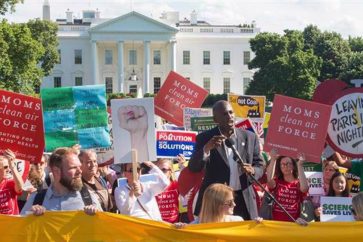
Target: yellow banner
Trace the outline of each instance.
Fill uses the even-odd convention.
[[[228,96],[228,100],[232,107],[235,113],[235,117],[246,118],[255,119],[259,119],[263,120],[264,116],[265,108],[265,96],[242,96],[233,94],[229,94]]]
[[[363,236],[363,222],[339,222],[311,223],[306,228],[293,223],[268,221],[264,221],[260,224],[256,224],[254,221],[244,222],[190,225],[183,229],[175,229],[172,225],[148,220],[134,218],[122,215],[107,213],[98,213],[94,216],[90,216],[81,211],[78,212],[47,212],[42,216],[38,216],[30,215],[26,217],[16,217],[0,215],[0,229],[1,241],[12,242],[26,241],[30,242],[43,241],[81,241],[96,242],[110,241],[114,242],[149,241],[197,242],[209,241],[207,242],[216,241],[220,242],[225,241],[247,242],[251,241],[278,242],[320,242],[327,241],[331,242],[352,241],[359,241]]]

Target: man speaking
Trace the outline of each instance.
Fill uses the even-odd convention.
[[[234,124],[234,113],[232,107],[227,101],[222,100],[215,103],[213,107],[213,114],[214,122],[217,123],[217,127],[199,134],[196,139],[196,147],[187,167],[193,172],[199,172],[205,168],[205,176],[200,189],[194,214],[198,216],[201,206],[204,191],[210,184],[217,183],[227,184],[234,189],[236,205],[234,209],[234,214],[241,216],[246,220],[255,219],[258,215],[256,197],[247,174],[247,173],[258,179],[263,175],[263,161],[260,155],[259,144],[259,139],[254,133],[236,128]],[[233,150],[225,144],[225,139],[229,139],[236,149],[242,159],[243,165],[237,164],[238,156],[234,155]]]

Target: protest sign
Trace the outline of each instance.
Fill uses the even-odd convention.
[[[323,173],[321,172],[305,172],[306,177],[308,181],[309,187],[309,194],[312,195],[323,195],[325,194],[323,186]]]
[[[265,109],[265,96],[245,96],[247,95],[242,96],[233,94],[229,94],[228,96],[228,100],[232,107],[234,111],[236,117],[245,118],[256,119],[260,119],[258,120],[263,121]]]
[[[332,105],[332,109],[329,121],[327,141],[332,148],[340,153],[350,157],[357,158],[362,157],[363,153],[363,87],[356,87],[350,88],[346,82],[339,80],[324,80],[316,89],[313,96],[313,100],[325,104]]]
[[[362,157],[363,153],[363,88],[352,88],[343,92],[339,98],[332,104],[332,111],[330,117],[328,128],[328,143],[337,151],[350,157]]]
[[[254,133],[256,133],[255,129],[251,121],[249,120],[251,119],[246,119],[236,123],[235,126],[237,128],[241,128],[241,129],[250,131]]]
[[[217,126],[217,125],[214,121],[213,117],[191,117],[191,130],[199,133],[202,132],[209,130]]]
[[[150,182],[157,183],[158,181],[157,175],[155,174],[143,174],[145,175],[140,175],[140,177],[139,179],[141,183]],[[118,178],[117,181],[117,186],[119,187],[126,186],[127,184],[127,178]]]
[[[155,99],[155,114],[178,126],[183,126],[183,109],[187,107],[196,108],[200,108],[204,100],[208,94],[208,91],[200,87],[187,79],[172,71],[171,71],[165,81],[158,93]]]
[[[352,210],[352,198],[350,197],[331,197],[323,196],[320,198],[320,202],[322,209],[321,215],[320,218],[321,222],[345,221],[354,221],[354,217],[353,219],[351,208]]]
[[[3,90],[0,90],[0,153],[2,154],[6,149],[10,149],[15,153],[17,158],[33,162],[40,162],[42,154],[44,150],[44,136],[42,112],[41,103],[40,99],[24,95]]]
[[[115,158],[114,163],[130,163],[132,160],[131,153],[131,149],[135,149],[137,152],[138,160],[139,162],[156,160],[156,150],[154,116],[154,98],[139,98],[135,99],[111,99],[113,141]]]
[[[191,129],[191,118],[194,117],[209,117],[213,116],[212,109],[198,108],[189,108],[187,107],[183,109],[184,125],[186,131],[190,131]]]
[[[157,156],[159,158],[174,158],[180,154],[184,155],[186,159],[190,158],[194,150],[195,146],[197,132],[183,131],[157,131],[157,140],[156,144]]]
[[[349,172],[345,172],[345,174],[347,181],[347,185],[349,188],[350,195],[351,194],[355,194],[360,192],[360,186],[361,180],[359,175],[356,175]]]
[[[179,222],[177,221],[179,214],[179,201],[178,184],[177,182],[173,182],[161,193],[159,194],[155,197],[157,201],[161,216],[162,216],[163,221],[166,221],[172,223]]]
[[[46,151],[52,151],[57,148],[62,146],[69,147],[79,143],[83,149],[102,147],[109,147],[111,143],[110,141],[106,106],[105,85],[94,85],[92,86],[81,86],[57,88],[50,88],[41,90],[45,131]]]
[[[321,155],[324,147],[331,107],[327,105],[279,95],[275,95],[273,107],[269,124],[269,128],[264,147],[264,150],[268,152],[273,148],[277,149],[279,154],[293,157],[297,157],[297,153],[304,153],[307,161],[320,162]]]

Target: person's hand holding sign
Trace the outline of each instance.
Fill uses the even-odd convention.
[[[148,116],[144,106],[137,106],[123,106],[118,109],[118,115],[119,123],[120,127],[128,131],[129,131],[131,140],[131,149],[136,149],[138,152],[139,161],[145,161],[149,160],[148,147],[147,141],[148,121]]]

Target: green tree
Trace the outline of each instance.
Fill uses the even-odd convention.
[[[26,24],[30,30],[32,35],[32,38],[37,41],[41,44],[44,50],[43,54],[41,56],[38,61],[41,65],[42,70],[44,75],[48,76],[56,63],[58,63],[59,59],[58,48],[58,40],[57,35],[58,27],[55,23],[45,20],[35,19],[37,20],[31,20]]]
[[[55,24],[48,21],[32,20],[25,24],[10,24],[4,19],[0,24],[0,88],[8,90],[33,95],[35,87],[39,86],[44,75],[48,75],[58,60],[58,56],[57,47],[58,43],[56,35],[57,27]]]
[[[339,77],[339,78],[349,84],[350,84],[350,80],[355,79],[362,79],[363,75],[363,52],[353,52],[350,56],[348,61],[348,65],[346,69],[342,71],[342,72]]]
[[[304,29],[303,33],[305,45],[304,50],[312,49],[314,54],[322,59],[322,66],[320,70],[320,74],[318,78],[319,81],[323,81],[327,79],[331,79],[338,78],[342,72],[346,69],[348,65],[348,61],[351,51],[348,41],[344,40],[341,35],[335,32],[327,32],[329,31],[322,32],[315,26],[309,25]]]
[[[363,38],[361,37],[350,37],[350,35],[348,41],[351,51],[356,52],[363,52]]]
[[[14,12],[15,10],[15,5],[19,3],[23,3],[25,1],[21,0],[0,0],[0,15],[4,15],[6,12],[11,11],[9,12]]]
[[[285,34],[282,36],[272,33],[264,33],[258,34],[255,38],[250,41],[252,51],[257,55],[249,64],[249,69],[258,68],[247,90],[247,94],[266,95],[268,100],[272,100],[275,93],[294,97],[307,99],[311,97],[316,85],[316,80],[319,75],[319,71],[321,66],[321,60],[313,54],[313,50],[304,50],[304,38],[302,32],[298,31],[285,30]]]

